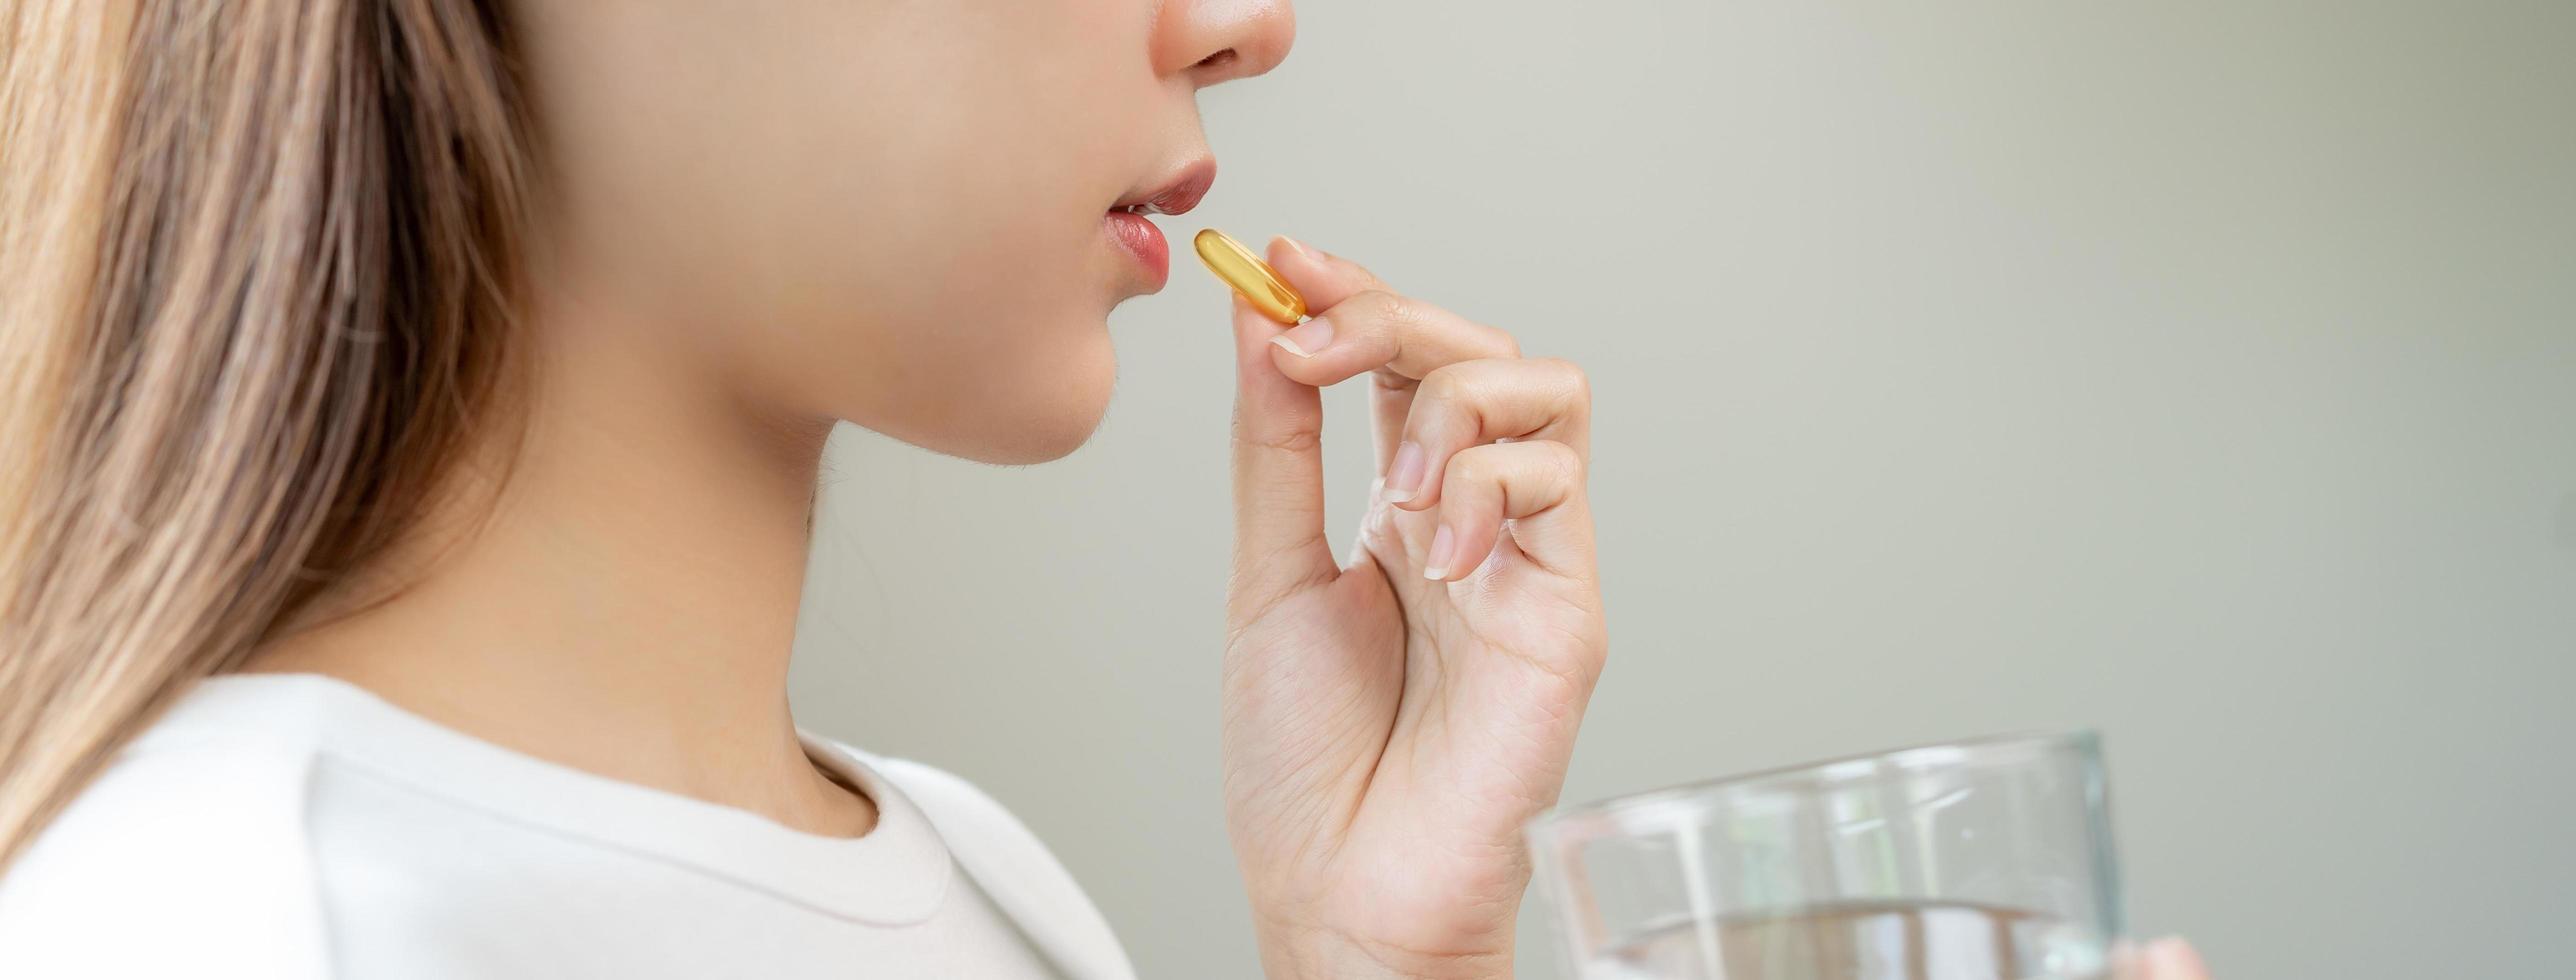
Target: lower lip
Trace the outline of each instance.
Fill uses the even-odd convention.
[[[1146,272],[1150,291],[1159,291],[1167,281],[1169,269],[1169,246],[1162,232],[1143,215],[1124,211],[1107,212],[1103,224],[1111,237],[1137,260]]]

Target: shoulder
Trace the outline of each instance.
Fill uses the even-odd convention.
[[[1034,834],[1001,803],[969,781],[948,771],[914,760],[872,754],[844,745],[839,746],[885,777],[929,815],[945,836],[964,836],[964,841],[951,841],[952,847],[998,842],[1006,845],[1025,844],[1040,846]]]
[[[959,863],[968,867],[987,888],[1061,883],[1070,887],[1073,879],[1039,838],[1004,805],[966,779],[945,770],[912,760],[878,755],[835,742],[831,744],[879,775],[924,815]],[[1004,879],[998,883],[984,880],[987,873]]]
[[[1071,874],[1033,832],[995,798],[954,773],[911,760],[874,755],[838,742],[823,740],[884,777],[929,819],[958,864],[1009,918],[1069,976],[1080,978],[1133,978],[1133,969],[1107,921]]]
[[[294,978],[323,975],[325,947],[302,821],[314,752],[295,738],[291,717],[250,730],[219,725],[192,696],[138,737],[39,834],[0,879],[0,976],[230,976]]]

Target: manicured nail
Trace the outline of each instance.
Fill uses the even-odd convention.
[[[1445,525],[1441,525],[1436,530],[1427,552],[1423,574],[1429,580],[1442,580],[1447,577],[1450,563],[1454,560],[1456,545],[1451,533]]]
[[[1390,502],[1403,502],[1411,500],[1420,493],[1425,467],[1424,453],[1419,445],[1411,441],[1404,441],[1392,459],[1385,481],[1384,499]]]
[[[1333,326],[1325,317],[1310,317],[1304,322],[1272,338],[1271,342],[1299,357],[1311,357],[1330,343],[1333,337]]]

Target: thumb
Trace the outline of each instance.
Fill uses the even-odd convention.
[[[1232,430],[1235,524],[1233,567],[1229,595],[1229,629],[1238,628],[1281,596],[1332,580],[1338,570],[1325,535],[1321,447],[1322,413],[1319,389],[1286,378],[1271,361],[1269,340],[1282,329],[1238,296],[1232,298],[1238,384]]]

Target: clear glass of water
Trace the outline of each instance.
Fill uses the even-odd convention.
[[[1598,980],[2085,980],[2112,975],[2113,944],[2123,927],[2099,738],[2086,733],[1988,738],[1824,762],[1713,780],[1552,811],[1527,829],[1537,878],[1553,902],[1574,977]]]

